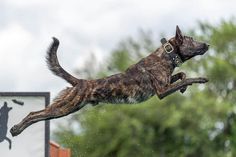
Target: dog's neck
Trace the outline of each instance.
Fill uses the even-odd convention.
[[[162,44],[161,49],[162,49],[161,52],[163,52],[159,55],[165,55],[163,56],[167,57],[167,59],[171,61],[171,63],[173,66],[173,68],[178,67],[180,67],[182,65],[183,61],[179,55],[178,53],[178,49],[176,45],[172,42],[174,41],[170,42],[172,41],[168,41],[164,38],[162,38],[161,41]]]
[[[183,62],[181,58],[178,54],[173,51],[172,53],[167,54],[172,63],[173,66],[176,67],[180,67],[181,66]]]
[[[177,50],[175,46],[174,49],[171,53],[167,53],[162,45],[161,47],[160,47],[153,53],[157,56],[163,59],[164,60],[166,60],[168,64],[171,68],[171,69],[175,70],[174,69],[177,67],[181,66],[182,62],[182,60],[178,54],[177,55]]]

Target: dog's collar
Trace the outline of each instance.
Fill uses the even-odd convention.
[[[161,41],[163,47],[165,52],[167,53],[170,58],[172,62],[172,63],[175,67],[179,67],[181,66],[183,62],[181,58],[178,54],[174,52],[174,47],[164,38],[162,38]]]

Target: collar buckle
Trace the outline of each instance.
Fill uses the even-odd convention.
[[[161,41],[163,47],[165,51],[171,59],[172,63],[176,68],[177,65],[177,67],[181,66],[183,62],[180,56],[176,53],[171,53],[174,51],[174,47],[164,38],[162,38]]]
[[[166,53],[170,53],[174,51],[174,49],[172,45],[164,38],[163,39],[162,37],[161,42]]]

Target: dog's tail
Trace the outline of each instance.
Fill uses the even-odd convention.
[[[60,66],[57,56],[57,51],[59,44],[59,40],[57,38],[53,37],[53,41],[49,48],[47,52],[46,61],[49,68],[54,74],[64,79],[68,82],[74,86],[80,82],[81,81],[83,80],[79,79],[78,79],[73,76],[66,71]]]

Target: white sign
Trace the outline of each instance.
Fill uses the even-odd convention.
[[[49,157],[49,121],[44,121],[36,123],[32,125],[27,128],[19,135],[15,137],[12,137],[9,131],[11,127],[18,123],[26,116],[31,112],[41,110],[45,108],[49,103],[49,93],[17,93],[0,93],[0,157],[14,157],[18,156],[27,157]]]

